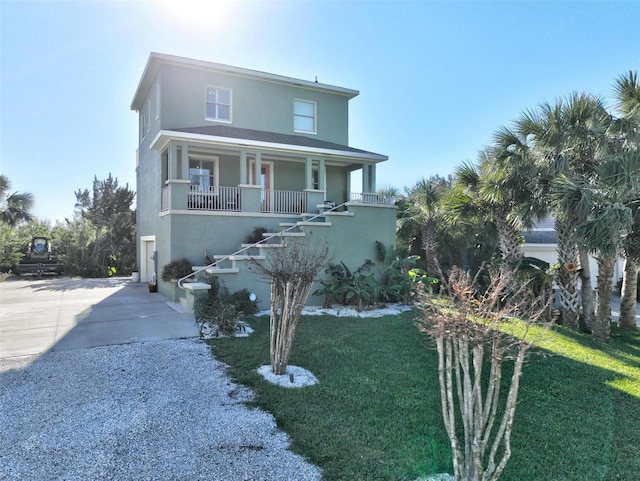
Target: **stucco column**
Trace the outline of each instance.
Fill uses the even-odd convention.
[[[364,164],[362,167],[362,193],[370,193],[370,182],[368,164]]]
[[[255,154],[254,177],[254,181],[255,181],[254,185],[261,185],[261,152],[256,152]]]
[[[325,159],[320,159],[318,162],[318,171],[319,179],[318,186],[319,190],[323,190],[326,191],[326,172]]]
[[[305,163],[305,189],[313,189],[313,160],[309,157],[307,157]]]
[[[369,192],[374,193],[376,193],[376,165],[371,163],[368,167],[370,171],[369,180]]]
[[[181,150],[181,155],[179,159],[179,166],[181,170],[179,173],[179,178],[185,180],[190,180],[189,173],[189,152],[187,144],[183,144]]]
[[[167,174],[169,179],[176,179],[178,174],[177,170],[178,162],[177,157],[178,153],[177,150],[177,146],[175,142],[170,142],[168,152],[168,170]]]
[[[239,184],[241,185],[248,184],[247,173],[247,152],[243,150],[243,151],[240,152],[240,175]]]

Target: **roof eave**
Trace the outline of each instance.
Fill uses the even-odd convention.
[[[160,151],[164,149],[171,140],[186,140],[214,145],[222,145],[234,147],[243,147],[273,151],[300,154],[312,154],[330,157],[337,157],[355,160],[364,160],[376,163],[388,160],[388,156],[372,153],[362,153],[339,150],[303,146],[236,138],[179,132],[167,130],[161,130],[153,140],[150,145],[150,149]]]

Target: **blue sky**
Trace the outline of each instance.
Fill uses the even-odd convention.
[[[103,180],[110,173],[135,190],[135,152],[137,145],[137,114],[128,108],[151,50],[275,73],[359,90],[361,94],[350,102],[350,145],[390,156],[378,169],[378,186],[411,187],[421,177],[450,174],[461,162],[475,159],[478,151],[491,142],[493,131],[515,119],[524,110],[579,90],[602,95],[613,109],[612,86],[617,76],[640,67],[640,2],[481,2],[280,0],[195,2],[191,0],[167,1],[0,1],[0,172],[11,179],[14,190],[35,194],[34,214],[42,219],[62,220],[73,215],[76,189],[90,188],[94,175]]]

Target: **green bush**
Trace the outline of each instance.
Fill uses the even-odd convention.
[[[193,272],[192,263],[188,259],[184,258],[177,260],[173,261],[163,267],[162,273],[161,277],[163,281],[168,282],[176,279],[180,279],[189,275]]]
[[[195,316],[201,327],[201,334],[205,327],[209,327],[217,334],[231,335],[241,329],[240,317],[244,315],[252,315],[258,312],[257,302],[249,299],[250,293],[246,288],[231,294],[227,287],[219,282],[217,277],[211,274],[200,273],[199,280],[212,286],[207,294],[196,296],[194,307]]]
[[[263,234],[267,232],[267,229],[263,227],[255,227],[251,233],[246,237],[245,243],[250,244],[254,244],[259,242],[263,240],[264,238]]]

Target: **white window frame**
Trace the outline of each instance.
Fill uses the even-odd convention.
[[[303,99],[294,99],[293,104],[293,124],[294,132],[299,133],[313,134],[317,134],[317,102],[315,101]],[[312,116],[297,114],[296,111],[296,104],[301,103],[312,105],[313,109],[313,114]],[[308,119],[312,119],[313,123],[313,130],[296,129],[296,118]]]
[[[213,185],[209,185],[209,193],[217,193],[217,189],[219,186],[219,157],[215,156],[211,156],[195,154],[190,154],[188,159],[189,165],[189,179],[191,182],[191,168],[191,162],[212,162],[213,164],[212,168],[213,172],[209,175],[213,177]],[[190,185],[203,185],[200,183],[196,184],[190,183]]]
[[[207,85],[205,89],[205,101],[204,110],[205,120],[209,121],[213,121],[227,123],[232,123],[232,103],[233,105],[232,97],[233,93],[231,88],[212,85]],[[217,91],[223,90],[228,91],[229,97],[229,118],[212,117],[208,116],[207,107],[209,103],[208,98],[208,93],[210,89],[216,90],[216,99],[218,95]],[[216,105],[220,104],[217,101],[215,104]],[[217,114],[217,108],[216,111]]]

